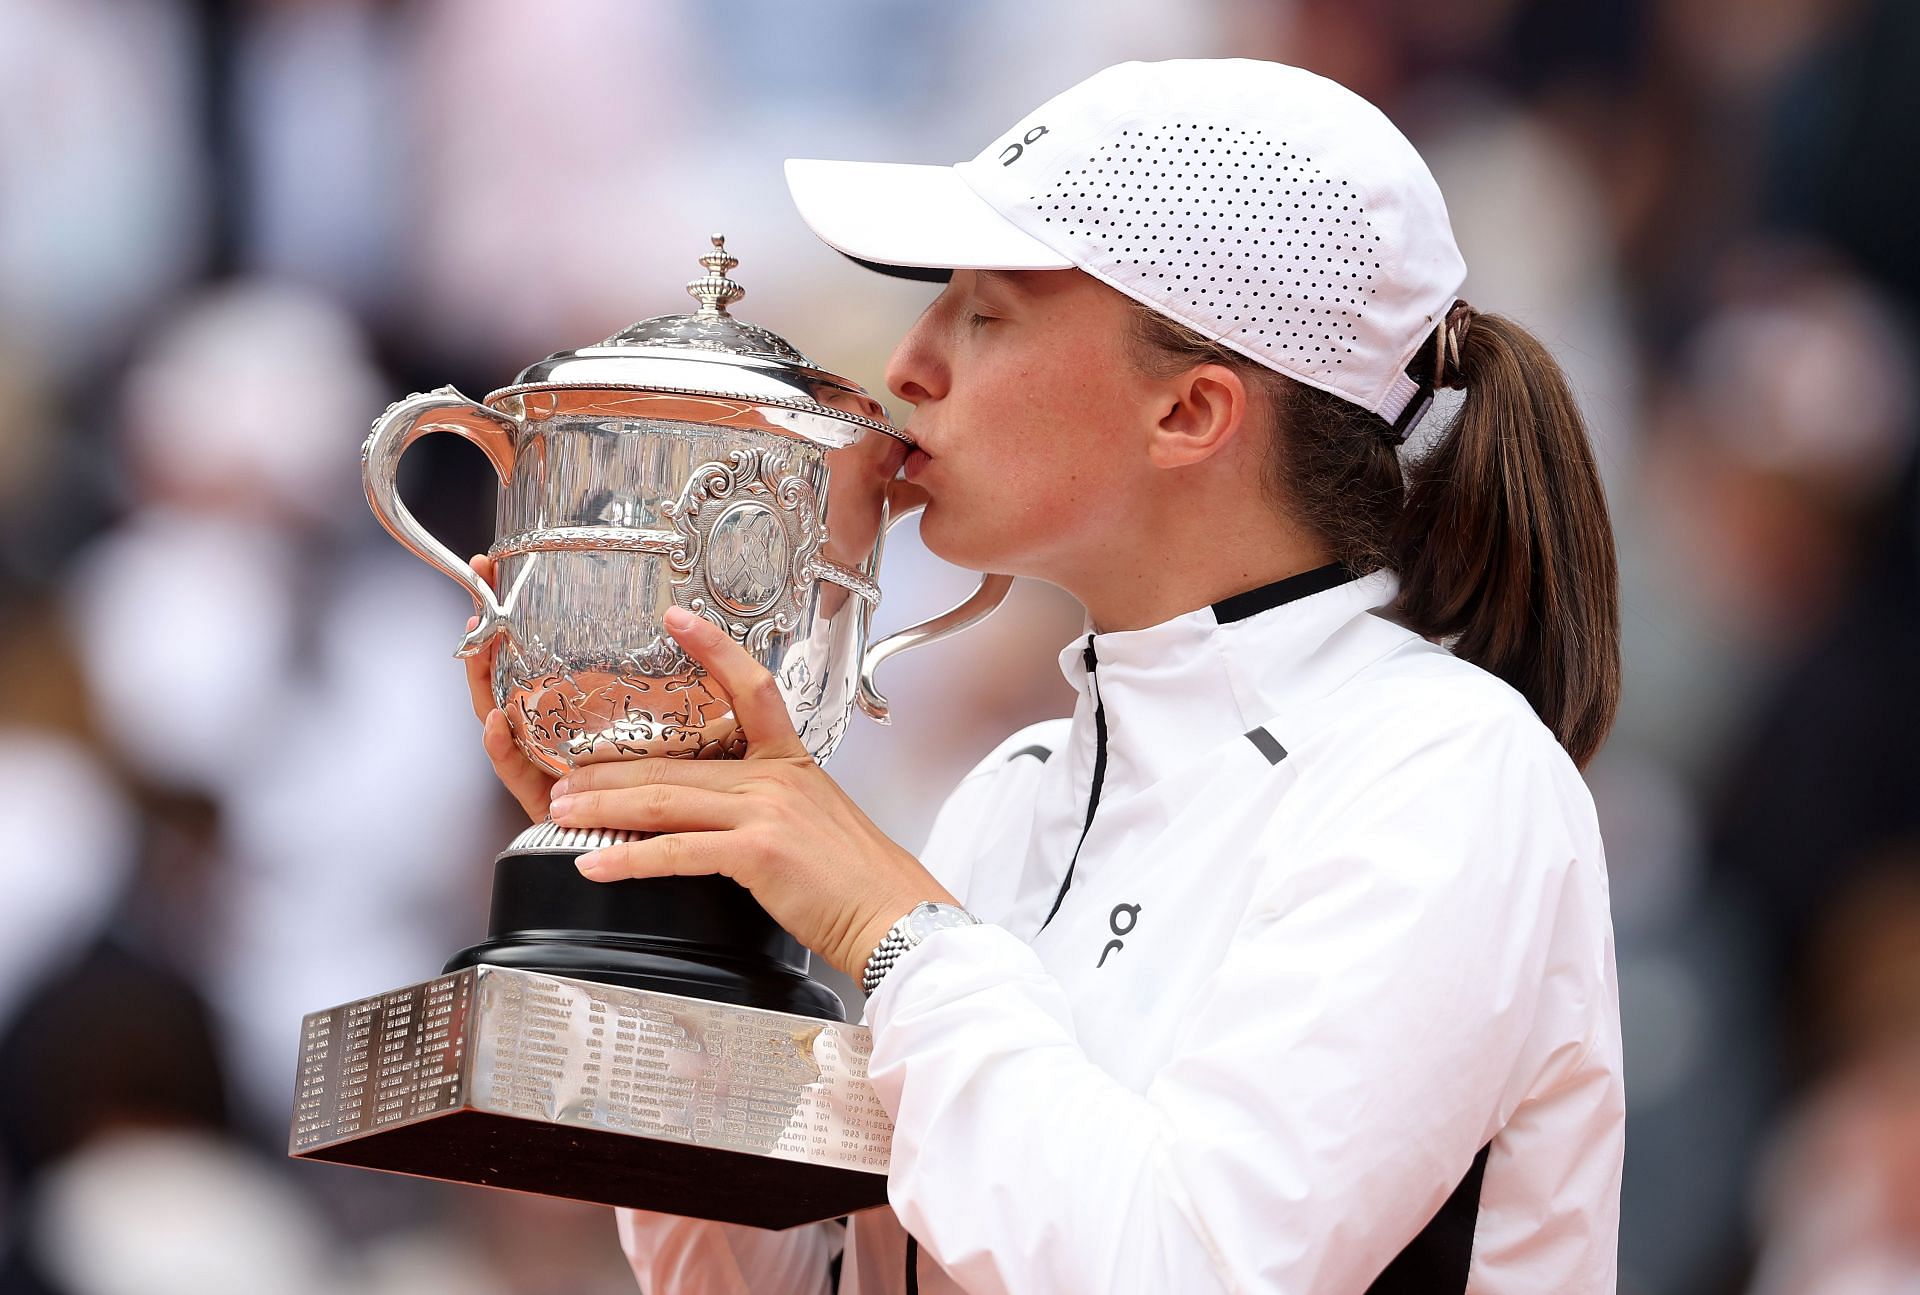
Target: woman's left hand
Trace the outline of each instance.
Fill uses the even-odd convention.
[[[597,849],[576,861],[584,876],[601,881],[669,875],[722,874],[744,885],[781,927],[857,982],[868,957],[894,923],[920,901],[958,903],[915,857],[883,834],[809,755],[796,734],[775,679],[716,625],[675,607],[666,614],[666,627],[686,653],[706,669],[709,683],[727,698],[748,741],[746,757],[736,760],[645,759],[594,764],[571,771],[552,788],[551,819],[560,826],[634,829],[662,835]]]

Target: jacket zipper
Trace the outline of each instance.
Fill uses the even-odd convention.
[[[1051,908],[1040,928],[1043,932],[1058,911],[1070,885],[1077,859],[1094,819],[1103,786],[1107,760],[1107,732],[1103,705],[1097,679],[1097,655],[1090,635],[1084,653],[1084,661],[1095,700],[1096,754],[1086,818],[1065,876]]]
[[[1090,636],[1083,655],[1095,701],[1096,754],[1086,819],[1059,891],[1049,912],[1040,929],[1044,930],[1058,911],[1070,884],[1079,853],[1093,821],[1103,787],[1107,756],[1107,730],[1097,680],[1097,655]],[[907,1238],[905,1272],[905,1282],[908,1295],[918,1295],[918,1242],[910,1233]]]
[[[1092,647],[1092,635],[1087,640],[1087,686],[1092,689],[1092,789],[1087,796],[1087,822],[1081,823],[1081,838],[1073,843],[1073,856],[1068,861],[1068,874],[1060,879],[1060,893],[1054,896],[1054,906],[1046,912],[1046,921],[1041,923],[1041,930],[1046,930],[1046,923],[1052,921],[1073,882],[1073,865],[1079,864],[1079,852],[1087,840],[1087,832],[1092,829],[1092,815],[1100,806],[1100,786],[1106,783],[1106,703],[1100,700],[1100,679],[1096,673],[1100,667],[1100,659]],[[917,1295],[920,1290],[920,1242],[909,1233],[906,1237],[906,1295]]]

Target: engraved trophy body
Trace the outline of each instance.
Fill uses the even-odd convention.
[[[689,289],[700,309],[641,321],[598,345],[552,355],[479,403],[446,388],[397,402],[376,423],[363,452],[368,501],[399,542],[468,589],[479,613],[458,654],[494,649],[493,694],[523,752],[554,774],[588,762],[649,757],[736,758],[746,746],[727,705],[664,630],[663,613],[676,604],[721,626],[775,676],[805,747],[824,761],[858,707],[884,723],[888,709],[872,678],[887,655],[962,630],[996,608],[1011,581],[992,575],[950,612],[867,647],[878,570],[895,473],[910,443],[862,389],[816,367],[784,340],[727,313],[744,292],[727,274],[736,264],[717,235]],[[454,956],[440,979],[307,1017],[291,1150],[294,1155],[778,1227],[883,1202],[887,1122],[865,1082],[866,1031],[846,1024],[838,996],[808,975],[808,954],[736,884],[719,876],[590,883],[571,866],[575,854],[633,834],[562,829],[549,822],[527,829],[497,858],[488,939]],[[476,443],[500,477],[492,586],[414,520],[395,489],[399,460],[413,440],[441,430]]]

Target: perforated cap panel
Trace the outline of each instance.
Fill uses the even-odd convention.
[[[1265,361],[1272,353],[1294,357],[1295,364],[1344,367],[1356,350],[1360,328],[1380,277],[1380,239],[1351,180],[1330,175],[1296,146],[1262,131],[1226,124],[1183,120],[1152,129],[1127,129],[1030,201],[1043,223],[1105,251],[1099,260],[1111,276],[1124,278],[1174,316]]]

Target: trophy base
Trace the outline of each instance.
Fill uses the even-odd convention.
[[[580,834],[542,824],[529,829],[496,859],[487,939],[455,955],[444,967],[449,972],[485,964],[699,998],[834,1021],[845,1021],[846,1010],[837,993],[809,976],[809,953],[771,919],[746,890],[725,876],[668,877],[597,882],[580,875],[573,860],[600,840],[571,841]]]
[[[303,1022],[300,1083],[289,1149],[294,1157],[773,1228],[830,1218],[884,1203],[892,1125],[865,1078],[870,1036],[864,1027],[485,964],[307,1016]]]

